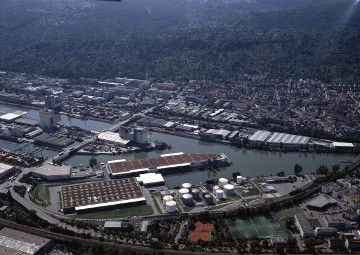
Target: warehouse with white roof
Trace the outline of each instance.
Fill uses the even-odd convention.
[[[265,142],[269,136],[270,136],[271,132],[262,130],[259,130],[254,133],[254,134],[249,137],[249,143],[254,144],[260,144]]]
[[[268,142],[269,146],[278,147],[282,146],[285,147],[290,147],[292,148],[304,146],[309,143],[310,138],[308,137],[295,135],[283,133],[278,133],[276,132],[272,134],[272,136],[267,140],[267,144]]]

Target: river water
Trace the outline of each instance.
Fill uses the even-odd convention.
[[[205,142],[193,139],[180,137],[156,132],[152,132],[150,136],[150,141],[163,141],[173,146],[171,149],[164,151],[157,151],[118,155],[101,155],[97,156],[97,161],[106,163],[108,160],[121,159],[127,159],[127,160],[151,157],[156,157],[162,154],[179,152],[190,153],[225,153],[228,158],[234,163],[230,166],[214,171],[205,170],[180,173],[176,173],[164,176],[166,182],[169,187],[177,186],[184,182],[199,183],[211,178],[231,178],[233,172],[238,171],[244,176],[253,177],[263,175],[265,176],[274,175],[280,171],[284,171],[285,173],[292,174],[294,165],[297,163],[303,166],[303,173],[312,173],[319,165],[324,164],[330,167],[334,164],[339,164],[344,165],[338,160],[351,160],[356,157],[352,155],[320,154],[291,152],[291,153],[272,152],[244,149],[240,149],[229,145]],[[82,128],[96,131],[100,131],[111,126],[111,124],[92,120],[79,120],[74,118],[70,118],[62,114],[60,123],[66,125],[76,125]],[[15,110],[19,110],[28,111],[27,118],[39,119],[38,110],[32,110],[0,104],[0,112],[7,112]],[[77,155],[65,160],[66,163],[75,165],[82,164],[86,165],[89,164],[90,155]],[[15,146],[8,142],[1,141],[0,145],[2,148],[10,146]],[[51,154],[51,150],[44,150],[43,153]]]

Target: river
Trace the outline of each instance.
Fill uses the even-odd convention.
[[[129,160],[150,157],[156,157],[161,154],[178,152],[191,153],[225,153],[229,159],[234,163],[230,166],[214,171],[205,170],[201,171],[194,171],[164,176],[166,182],[169,187],[177,186],[184,182],[198,183],[210,178],[231,178],[233,172],[238,171],[244,176],[253,177],[263,175],[267,176],[276,174],[281,171],[289,174],[293,174],[293,167],[297,163],[303,166],[303,173],[312,173],[319,165],[324,164],[330,167],[334,164],[339,164],[344,165],[338,160],[351,160],[356,157],[352,155],[322,154],[289,152],[287,153],[277,152],[271,152],[245,149],[223,144],[205,142],[193,139],[180,137],[156,132],[152,132],[150,136],[150,141],[163,141],[173,146],[170,150],[162,151],[144,152],[131,154],[113,155],[101,155],[97,156],[97,161],[106,163],[109,160],[119,159],[123,158]],[[66,125],[77,125],[82,128],[98,131],[108,128],[111,124],[92,120],[81,120],[73,118],[69,118],[65,115],[61,115],[61,120],[59,123]],[[28,111],[27,118],[39,119],[38,111],[24,108],[0,104],[0,112],[8,112],[14,110],[19,110]],[[88,165],[91,156],[87,155],[76,155],[66,160],[65,163],[77,165],[82,164]],[[9,146],[8,142],[1,141],[0,146]]]

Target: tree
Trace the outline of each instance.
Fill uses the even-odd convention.
[[[90,158],[89,163],[92,168],[94,166],[97,165],[97,159],[95,157],[91,157],[93,158]]]
[[[297,164],[295,164],[294,169],[294,171],[295,175],[299,175],[303,170],[303,167],[301,165]]]

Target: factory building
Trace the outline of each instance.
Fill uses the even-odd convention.
[[[61,110],[61,100],[59,96],[50,95],[45,98],[45,107],[50,109],[58,111]]]
[[[45,108],[45,109],[40,110],[39,113],[40,119],[39,124],[42,129],[51,129],[55,127],[56,126],[54,114],[54,111],[50,109]]]
[[[57,166],[50,164],[44,164],[44,165],[37,167],[32,171],[32,175],[36,178],[40,178],[44,180],[50,181],[69,180],[70,178],[71,166],[65,165]]]
[[[140,174],[139,177],[136,178],[139,183],[144,185],[146,187],[151,187],[165,185],[165,183],[164,179],[162,175],[157,173],[146,173],[144,174]]]
[[[103,210],[107,208],[133,206],[139,204],[145,204],[146,200],[139,184],[135,178],[125,178],[123,179],[108,181],[90,182],[86,183],[63,186],[61,190],[61,198],[62,208],[64,213],[72,213],[74,212],[78,213],[96,210]]]
[[[227,157],[223,154],[185,154],[181,152],[180,153],[166,154],[162,155],[157,158],[141,159],[128,161],[124,160],[114,162],[114,161],[109,162],[106,166],[110,176],[115,177],[130,176],[137,175],[141,173],[164,171],[168,171],[172,169],[180,167],[199,168],[203,166],[208,166],[209,161],[213,164],[220,166],[228,165],[229,163]]]
[[[279,133],[275,132],[267,141],[268,145],[272,147],[280,147],[282,146],[288,148],[298,148],[303,146],[304,148],[309,142],[310,138],[308,137],[295,135],[283,133]]]
[[[271,133],[272,132],[259,130],[252,135],[248,138],[249,143],[252,144],[259,145],[265,142],[270,135]]]
[[[0,230],[0,254],[3,255],[24,254],[33,255],[43,255],[50,251],[51,251],[53,243],[50,239],[45,238],[31,234],[26,233],[8,228],[6,227]]]
[[[2,163],[0,163],[0,180],[2,180],[15,173],[15,168],[14,166]]]

